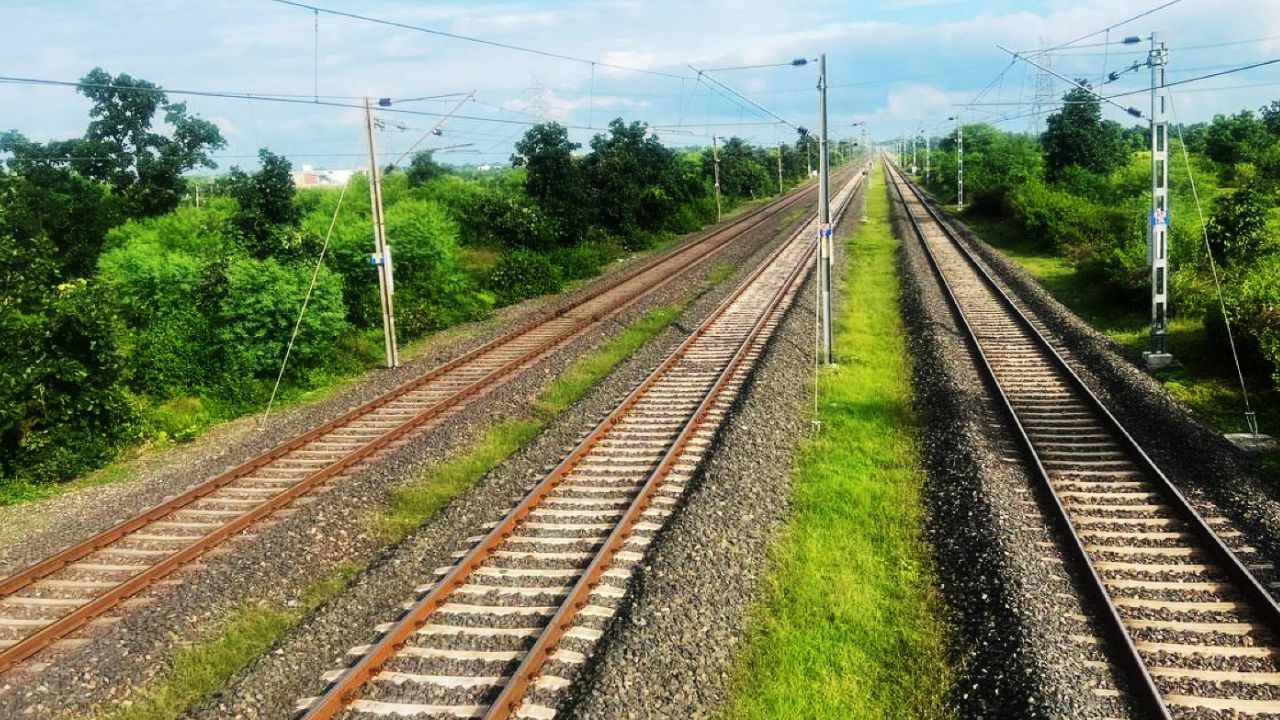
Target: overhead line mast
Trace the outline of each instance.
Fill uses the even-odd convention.
[[[1152,179],[1151,209],[1148,224],[1148,256],[1151,269],[1152,317],[1150,336],[1150,350],[1143,354],[1149,369],[1164,367],[1170,364],[1173,358],[1167,351],[1168,318],[1168,267],[1167,246],[1169,214],[1168,173],[1168,123],[1167,118],[1168,92],[1166,84],[1168,53],[1161,33],[1152,33],[1148,64],[1151,70],[1151,157]]]

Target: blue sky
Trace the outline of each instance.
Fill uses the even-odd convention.
[[[710,134],[737,135],[765,144],[795,136],[756,109],[714,93],[688,69],[774,62],[828,53],[832,134],[852,133],[851,123],[865,119],[874,138],[888,139],[924,124],[941,135],[957,107],[991,86],[981,101],[1000,104],[964,111],[971,121],[1026,114],[1035,95],[1035,68],[1011,61],[996,45],[1022,50],[1061,43],[1117,22],[1165,1],[1063,0],[807,0],[803,2],[620,0],[588,2],[451,2],[314,0],[323,7],[622,65],[684,75],[687,79],[658,77],[522,53],[320,14],[318,32],[311,11],[264,0],[229,0],[201,3],[160,0],[68,0],[37,2],[6,0],[0,8],[7,41],[0,46],[0,75],[74,81],[94,66],[145,78],[168,88],[282,94],[336,96],[334,102],[354,103],[364,96],[401,98],[476,91],[458,112],[475,119],[452,119],[423,146],[468,145],[439,157],[455,163],[505,162],[525,123],[548,117],[576,127],[572,136],[583,143],[612,117],[647,120],[670,145],[705,144]],[[361,113],[356,109],[173,95],[221,127],[230,144],[217,155],[220,168],[255,165],[252,155],[264,145],[301,163],[333,168],[358,164]],[[1280,56],[1280,16],[1271,0],[1185,0],[1087,43],[1164,31],[1172,48],[1170,76],[1176,80]],[[79,135],[86,121],[87,102],[69,89],[0,83],[0,129],[14,128],[38,141]],[[795,125],[816,128],[815,68],[810,66],[715,73],[716,77]],[[1280,65],[1185,86],[1174,94],[1180,118],[1190,122],[1280,99]],[[1145,45],[1082,48],[1052,55],[1053,69],[1071,77],[1095,77],[1145,58]],[[405,126],[379,134],[383,154],[403,153],[436,123],[436,117],[385,114],[385,120]],[[456,99],[405,102],[403,109],[446,113]],[[1144,88],[1149,76],[1138,71],[1107,87],[1119,92]],[[1005,129],[1028,130],[1036,121],[1023,115],[1000,123]],[[1055,97],[1067,86],[1054,80]],[[1142,107],[1139,94],[1125,101]]]

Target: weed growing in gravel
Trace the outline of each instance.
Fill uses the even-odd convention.
[[[868,200],[869,222],[847,243],[846,296],[837,327],[838,368],[823,375],[820,389],[822,431],[801,449],[793,485],[794,516],[774,551],[776,565],[768,584],[767,598],[738,667],[725,717],[737,720],[776,718],[946,718],[945,701],[950,679],[943,626],[927,549],[921,538],[921,484],[911,400],[910,375],[897,309],[896,242],[890,228],[883,179],[878,180]]]
[[[101,720],[170,720],[181,716],[197,703],[221,691],[228,680],[269,648],[306,614],[342,590],[359,569],[353,565],[344,565],[303,589],[294,607],[281,607],[265,603],[257,603],[241,608],[233,613],[219,635],[180,650],[174,658],[171,671],[166,678],[144,692],[127,706],[117,706],[94,715]]]

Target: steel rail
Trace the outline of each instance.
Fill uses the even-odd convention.
[[[1208,547],[1210,551],[1260,613],[1260,620],[1274,631],[1280,631],[1280,608],[1265,589],[1131,435],[982,265],[917,188],[893,170],[895,188],[936,277],[965,332],[967,342],[976,352],[985,377],[998,393],[1002,408],[1016,429],[1018,439],[1034,466],[1037,476],[1051,498],[1055,519],[1071,538],[1067,551],[1086,569],[1089,591],[1104,609],[1104,628],[1119,645],[1127,668],[1139,687],[1140,702],[1149,711],[1162,718],[1171,718],[1170,712],[1098,572],[1035,447],[1013,407],[932,250],[928,246],[922,229],[907,205],[901,186],[906,185],[921,206],[1008,313],[1028,334],[1054,367],[1063,373],[1072,387],[1098,415],[1124,448],[1137,458],[1144,473],[1157,480],[1157,485],[1178,515]]]
[[[357,693],[381,672],[383,667],[446,602],[451,594],[502,545],[591,450],[689,350],[773,262],[808,225],[808,221],[764,260],[706,319],[563,458],[521,501],[417,601],[360,659],[330,684],[324,693],[313,701],[300,720],[326,720],[334,717],[355,700]],[[811,246],[769,303],[767,308],[677,437],[675,442],[647,478],[633,502],[537,640],[493,704],[485,718],[509,718],[511,702],[516,703],[565,630],[602,574],[608,561],[614,557],[678,456],[724,386],[743,357],[798,276],[806,272],[816,245]],[[512,699],[516,684],[523,690]]]
[[[616,314],[708,259],[738,236],[804,201],[812,189],[806,186],[720,228],[713,229],[702,238],[651,259],[611,283],[601,283],[596,289],[438,366],[404,384],[148,510],[68,548],[0,582],[0,596],[9,596],[72,564],[205,497],[325,435],[351,423],[402,396],[612,291],[616,287],[692,251],[703,251],[670,275],[597,313],[467,385],[428,408],[193,542],[117,585],[0,652],[0,674],[199,556],[416,428],[486,390],[527,363],[548,352],[600,320]]]

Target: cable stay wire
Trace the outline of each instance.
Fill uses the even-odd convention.
[[[1127,107],[1115,102],[1109,97],[1102,95],[1092,88],[1069,78],[1024,56],[1020,56],[1015,52],[997,44],[999,49],[1012,55],[1015,61],[1020,60],[1033,66],[1091,94],[1100,100],[1108,103],[1136,117],[1146,117],[1136,108]],[[1120,97],[1120,95],[1115,95],[1114,97]]]
[[[1173,87],[1254,69],[1280,63],[1280,58],[1272,59],[1209,74],[1167,83],[1164,87]],[[1113,94],[1105,97],[1104,99],[1124,97],[1150,91],[1146,89]]]
[[[794,129],[798,129],[798,126],[765,107],[755,101],[748,98],[721,81],[692,65],[687,66],[696,72],[699,78],[703,78],[717,85],[730,93],[734,96],[744,101],[757,110]]]
[[[278,4],[291,6],[329,15],[416,32],[503,49],[527,53],[549,58],[594,65],[617,70],[675,79],[685,78],[685,76],[673,73],[604,62],[587,58],[476,37],[343,11],[290,0],[266,0]]]
[[[1212,250],[1207,227],[1181,127],[1177,114],[1172,92],[1168,92],[1170,108],[1178,135],[1181,152],[1192,192],[1206,252],[1227,334],[1229,345],[1240,385],[1245,411],[1246,423],[1252,435],[1257,438],[1259,430],[1256,415],[1251,406],[1248,390],[1234,338],[1229,315],[1226,306],[1219,274]]]
[[[433,135],[437,134],[445,123],[469,100],[474,100],[475,91],[473,90],[457,103],[444,117],[440,118],[434,126],[425,133],[393,162],[389,165],[390,169],[396,167],[423,142]]]

